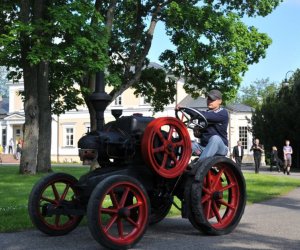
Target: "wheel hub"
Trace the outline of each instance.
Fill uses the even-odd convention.
[[[215,200],[218,200],[223,198],[223,192],[215,191],[213,194],[212,198]]]
[[[118,213],[119,217],[126,218],[130,216],[130,210],[127,208],[123,208],[119,209]]]

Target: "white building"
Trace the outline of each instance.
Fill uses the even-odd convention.
[[[90,123],[88,110],[85,106],[81,106],[76,110],[67,112],[59,116],[52,116],[52,136],[51,157],[52,161],[59,162],[79,162],[77,143],[80,138],[90,129]],[[0,142],[5,148],[5,153],[8,153],[8,143],[11,138],[16,142],[23,138],[22,127],[25,121],[23,103],[19,92],[23,90],[23,83],[17,83],[9,84],[9,103],[5,100],[0,101]],[[245,156],[243,162],[253,162],[250,150],[252,143],[251,123],[250,122],[252,115],[252,109],[247,106],[239,104],[234,104],[226,106],[229,113],[229,126],[228,130],[230,154],[239,139],[245,148]],[[146,102],[144,97],[135,97],[133,89],[128,89],[120,96],[109,105],[104,114],[106,123],[114,119],[111,113],[111,109],[122,109],[124,117],[135,113],[141,113],[145,116],[153,116],[152,107]],[[177,83],[177,96],[175,102],[165,107],[164,111],[155,114],[155,117],[160,117],[175,116],[175,107],[177,103],[181,106],[192,107],[202,109],[206,109],[206,98],[200,97],[195,100],[185,93],[181,79]]]

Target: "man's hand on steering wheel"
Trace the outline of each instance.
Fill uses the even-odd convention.
[[[184,107],[176,106],[175,109],[175,113],[176,117],[184,123],[187,128],[193,129],[196,127],[201,130],[206,128],[208,124],[208,123],[206,119],[202,113],[198,110],[197,109]]]

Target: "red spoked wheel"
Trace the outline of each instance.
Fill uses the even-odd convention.
[[[208,234],[217,235],[221,235],[229,233],[237,226],[243,214],[246,202],[246,194],[245,181],[243,175],[234,162],[227,158],[223,157],[212,157],[201,163],[199,163],[195,179],[192,183],[191,188],[191,201],[192,211],[189,219],[195,227],[203,231]]]
[[[30,194],[28,204],[28,209],[30,218],[34,225],[41,231],[52,236],[57,236],[64,235],[75,229],[82,219],[83,216],[67,214],[63,209],[65,205],[74,207],[78,202],[75,198],[78,194],[78,192],[74,186],[77,182],[76,178],[68,174],[60,173],[54,173],[43,178],[35,184]]]
[[[148,226],[150,205],[148,196],[146,191],[138,181],[132,177],[119,175],[115,175],[105,179],[96,186],[89,200],[87,212],[88,225],[92,235],[101,245],[111,249],[126,249],[131,247],[139,241],[144,234]]]
[[[189,134],[184,124],[178,119],[170,117],[164,117],[162,118],[158,118],[150,122],[146,128],[144,134],[141,147],[143,156],[148,165],[159,175],[166,178],[177,178],[185,169],[189,162],[191,155],[191,142]]]

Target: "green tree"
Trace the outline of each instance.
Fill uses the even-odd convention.
[[[270,38],[253,27],[248,27],[240,20],[244,16],[265,16],[278,6],[281,0],[255,0],[248,2],[237,0],[207,0],[197,1],[169,0],[165,1],[157,0],[136,1],[98,0],[67,0],[51,1],[25,0],[23,1],[4,1],[0,8],[0,27],[1,33],[0,64],[18,69],[11,76],[24,77],[25,145],[20,164],[21,172],[35,173],[36,166],[47,166],[50,158],[50,132],[51,104],[54,112],[61,112],[74,107],[82,101],[78,96],[78,90],[73,87],[74,83],[79,83],[81,92],[91,115],[91,128],[95,128],[95,113],[87,96],[94,90],[95,72],[106,69],[107,75],[107,83],[114,88],[109,94],[115,98],[131,87],[136,89],[136,94],[144,95],[153,104],[155,112],[174,100],[175,88],[174,80],[166,78],[166,72],[160,69],[147,69],[149,61],[147,57],[151,46],[157,23],[164,22],[167,34],[175,46],[175,51],[167,50],[163,52],[160,59],[169,74],[185,77],[185,90],[196,96],[214,87],[223,91],[225,99],[231,99],[237,92],[243,75],[251,64],[256,63],[265,56],[266,48],[272,43]]]
[[[258,109],[262,104],[264,100],[265,100],[274,94],[277,93],[279,87],[278,84],[269,81],[269,77],[265,79],[257,80],[248,86],[244,86],[240,89],[237,97],[235,101],[235,102],[244,104],[254,108],[254,109]]]
[[[24,136],[24,142],[20,164],[20,173],[47,172],[50,168],[51,130],[51,105],[53,112],[58,113],[75,107],[77,103],[82,103],[81,99],[77,97],[79,91],[73,87],[74,83],[79,81],[86,74],[104,69],[107,59],[107,39],[106,30],[100,16],[95,11],[93,1],[82,1],[78,0],[70,1],[65,0],[57,1],[26,1],[2,1],[0,9],[0,40],[1,44],[0,53],[0,64],[11,68],[10,78],[19,79],[24,78],[24,109],[25,113]]]
[[[254,136],[260,138],[268,151],[270,151],[272,146],[274,145],[281,149],[283,146],[286,139],[290,140],[294,150],[294,159],[298,161],[299,156],[298,152],[300,148],[300,135],[299,137],[300,129],[300,120],[297,115],[300,111],[300,103],[299,99],[300,95],[300,70],[297,69],[289,80],[289,85],[287,86],[283,85],[279,86],[275,92],[269,92],[265,91],[266,95],[260,107],[257,108],[254,113],[252,119]],[[282,150],[278,150],[280,154],[282,154]]]

